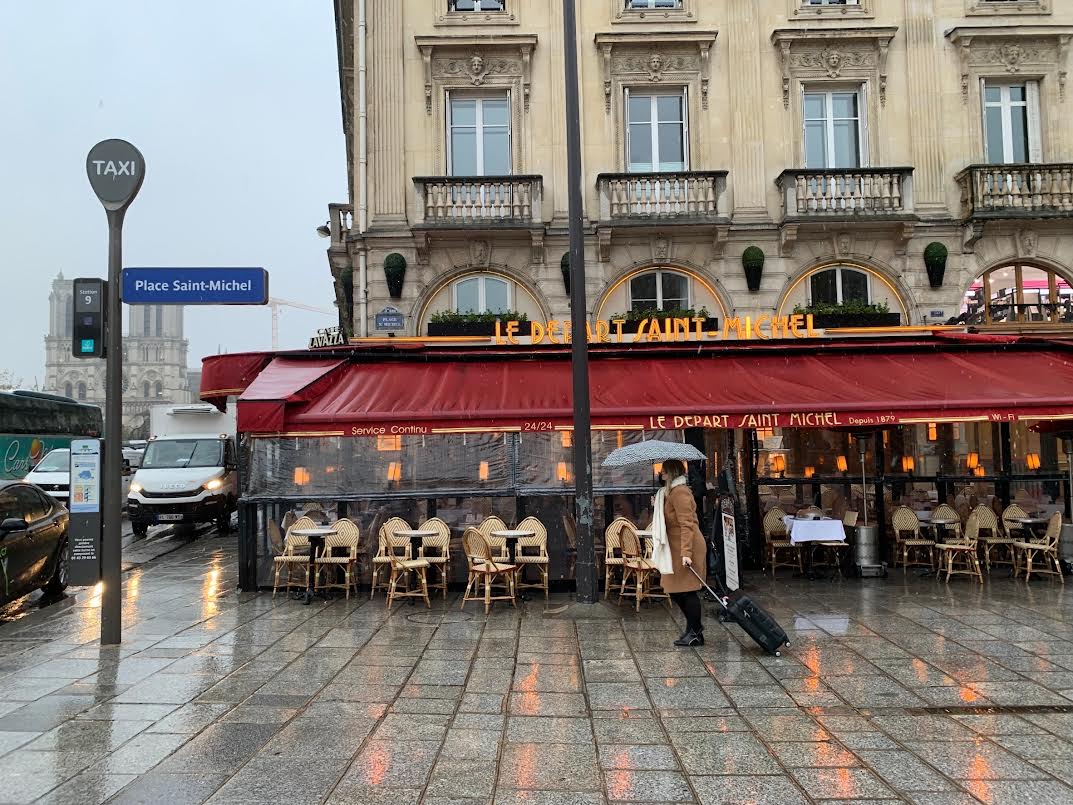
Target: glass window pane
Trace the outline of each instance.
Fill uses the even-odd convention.
[[[1005,162],[1002,125],[1002,110],[1000,106],[986,108],[987,159],[990,164],[1001,164]]]
[[[452,126],[468,125],[471,126],[476,124],[476,99],[451,98],[451,122]]]
[[[833,116],[836,118],[855,118],[858,116],[857,93],[833,93],[832,98]]]
[[[1028,130],[1027,106],[1015,106],[1010,108],[1012,134],[1011,153],[1012,158],[1015,163],[1025,163],[1029,161]]]
[[[688,279],[682,275],[670,272],[661,272],[663,299],[662,310],[686,309],[689,303],[688,294]]]
[[[483,100],[483,122],[485,126],[509,126],[509,106],[506,98],[488,98]]]
[[[991,85],[985,85],[985,101],[988,103],[997,103],[1001,102],[1001,89],[999,86]]]
[[[842,269],[842,302],[850,301],[869,302],[867,275],[861,272],[846,269]]]
[[[837,281],[836,270],[832,269],[817,273],[810,278],[811,294],[811,304],[837,304]]]
[[[509,175],[511,171],[510,144],[509,136],[506,129],[497,128],[490,130],[486,129],[484,133],[484,175]]]
[[[683,141],[683,133],[681,124],[673,123],[660,123],[658,133],[659,169],[665,171],[680,171],[685,169],[685,165]]]
[[[806,168],[819,168],[828,167],[827,160],[826,130],[823,122],[808,122],[805,128],[805,146]]]
[[[486,303],[484,312],[500,313],[505,312],[509,309],[509,290],[508,285],[505,281],[494,278],[484,277]]]
[[[825,96],[821,93],[806,93],[804,97],[804,112],[806,120],[821,120],[826,117],[825,110]]]
[[[835,153],[832,167],[844,168],[859,167],[859,142],[857,120],[834,123],[833,128]]]
[[[1015,103],[1020,102],[1025,102],[1027,93],[1025,85],[1014,85],[1009,87],[1010,93],[1010,100]]]
[[[652,171],[652,154],[651,129],[649,124],[632,124],[629,128],[630,141],[629,148],[629,171]]]
[[[479,307],[479,278],[475,277],[459,281],[456,286],[456,312],[463,313],[469,313],[480,312]]]
[[[683,119],[682,110],[682,96],[658,96],[656,99],[657,119],[660,121],[680,121]]]
[[[451,140],[451,175],[461,176],[476,175],[478,171],[476,144],[476,129],[453,130]]]
[[[653,309],[657,307],[657,275],[654,271],[633,278],[630,283],[631,299],[631,309],[635,311]]]
[[[629,97],[628,110],[628,121],[632,123],[649,121],[651,118],[651,96],[643,95],[635,95],[631,94]]]

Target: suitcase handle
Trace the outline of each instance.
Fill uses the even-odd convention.
[[[696,571],[690,564],[688,568],[703,586],[720,604],[726,610],[728,606],[728,600],[727,596],[718,594],[714,591]]]

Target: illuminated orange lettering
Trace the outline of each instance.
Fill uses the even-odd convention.
[[[686,341],[690,340],[691,328],[691,320],[688,318],[678,318],[673,320],[673,340],[677,341],[681,340]]]
[[[797,338],[801,338],[805,337],[800,328],[805,324],[805,317],[801,314],[795,314],[790,317],[790,331],[793,337]]]
[[[806,321],[807,337],[818,337],[818,332],[814,328],[814,314],[806,314]]]
[[[546,334],[545,326],[537,321],[533,321],[531,324],[531,343],[535,345],[540,344],[545,340]]]
[[[661,331],[659,319],[652,319],[650,322],[650,328],[646,339],[650,342],[663,340],[663,332]],[[668,331],[670,328],[670,323],[668,320],[667,325]]]
[[[509,343],[515,345],[519,343],[517,337],[519,329],[519,321],[508,321],[506,328],[506,336]],[[498,328],[498,319],[497,321],[497,330]]]
[[[763,329],[764,324],[770,324],[771,317],[767,315],[760,315],[754,324],[754,331],[757,338],[763,340],[769,340],[771,336],[764,334]]]
[[[558,337],[560,324],[559,320],[549,320],[547,323],[547,334],[548,340],[552,343],[562,343]]]
[[[625,323],[625,319],[615,319],[611,322],[615,325],[615,343],[621,343],[623,339],[623,327]]]
[[[724,339],[728,338],[732,329],[735,332],[737,339],[743,339],[743,326],[740,317],[733,317],[731,318],[727,318],[724,325],[723,335]]]

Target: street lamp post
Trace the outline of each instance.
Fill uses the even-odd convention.
[[[575,0],[563,0],[564,12],[565,88],[570,281],[572,332],[573,412],[573,459],[575,475],[575,498],[577,542],[576,581],[578,602],[593,603],[598,601],[594,535],[594,507],[592,477],[590,394],[587,342],[587,310],[585,276],[579,86]]]

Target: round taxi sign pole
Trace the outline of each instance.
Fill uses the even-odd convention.
[[[145,161],[138,149],[125,140],[111,139],[97,143],[89,152],[86,162],[87,175],[92,188],[105,209],[108,223],[108,275],[105,325],[106,381],[103,480],[103,529],[101,553],[101,579],[103,586],[101,598],[101,645],[112,645],[121,643],[121,555],[122,391],[122,306],[120,296],[122,261],[122,228],[126,210],[137,195],[145,175]]]

